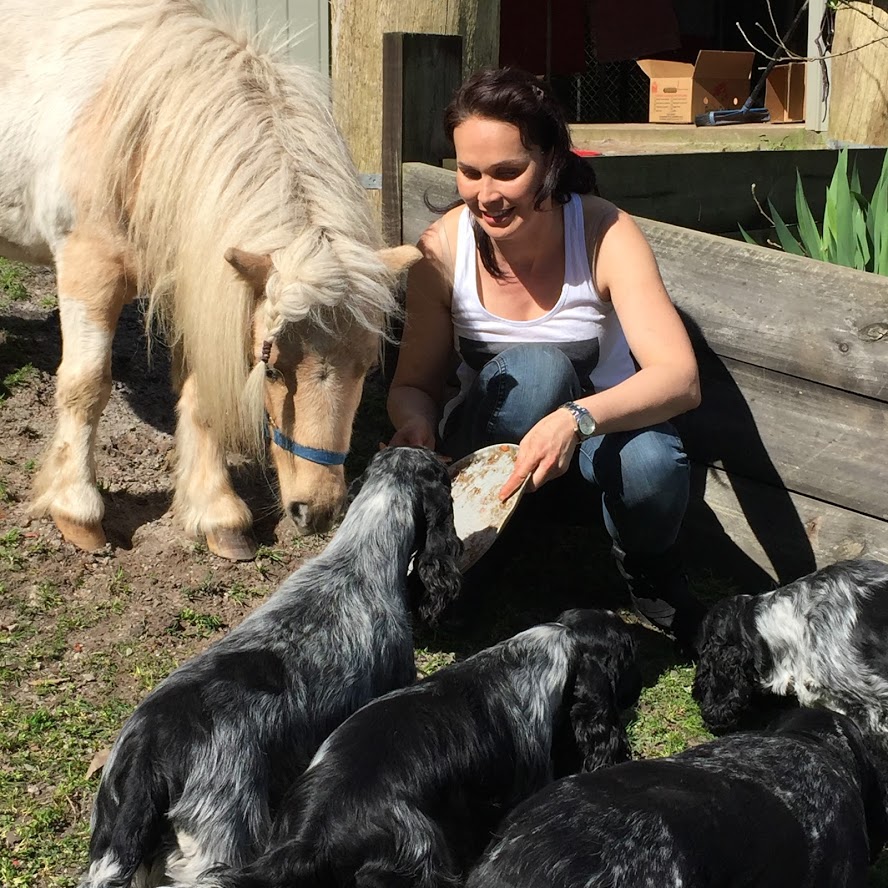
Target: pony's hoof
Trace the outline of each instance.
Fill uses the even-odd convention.
[[[257,548],[254,538],[246,533],[228,528],[221,528],[216,531],[206,533],[206,540],[209,550],[216,555],[228,560],[237,561],[252,560],[255,556]]]
[[[88,551],[95,551],[103,548],[107,542],[101,523],[89,524],[82,524],[65,517],[53,515],[52,517],[54,522],[66,541],[71,543],[81,549]]]

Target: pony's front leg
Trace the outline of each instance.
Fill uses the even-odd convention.
[[[56,391],[57,424],[54,436],[43,457],[41,467],[35,479],[32,512],[39,515],[49,514],[67,541],[87,550],[99,549],[107,542],[101,525],[105,505],[96,484],[94,449],[97,425],[111,392],[111,351],[113,336],[127,293],[125,266],[119,251],[101,237],[75,233],[67,238],[56,258],[62,341],[62,359],[57,372]]]
[[[232,560],[248,560],[254,557],[256,548],[251,535],[252,517],[248,507],[234,492],[226,464],[225,454],[209,426],[200,415],[197,391],[193,378],[188,376],[182,384],[177,408],[178,420],[176,432],[177,460],[174,511],[188,535],[195,537],[205,536],[208,548],[217,555]]]

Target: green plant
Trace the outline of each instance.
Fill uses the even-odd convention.
[[[2,297],[0,301],[20,301],[28,298],[28,292],[23,281],[24,267],[20,264],[0,257],[0,293]]]
[[[8,374],[3,380],[3,386],[9,390],[25,384],[35,376],[37,371],[32,364],[28,363],[12,372]]]
[[[886,152],[879,178],[870,198],[863,196],[857,169],[853,165],[849,168],[847,149],[841,149],[827,193],[823,223],[818,226],[810,209],[798,171],[795,197],[798,222],[798,239],[791,231],[769,199],[770,218],[782,248],[785,252],[888,276],[888,152]],[[741,234],[750,243],[757,243],[741,226]]]

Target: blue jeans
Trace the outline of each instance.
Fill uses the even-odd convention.
[[[587,498],[592,509],[600,501],[604,522],[622,568],[626,554],[638,564],[629,573],[651,573],[644,564],[652,557],[655,562],[673,548],[689,499],[689,464],[679,436],[670,422],[645,428],[596,436],[580,444],[575,455],[581,480],[575,471],[549,484],[576,483],[581,487],[567,495]],[[456,459],[481,447],[502,442],[518,443],[535,423],[568,400],[580,397],[584,391],[569,359],[557,347],[546,345],[516,345],[503,351],[484,366],[463,401],[448,418],[441,444],[442,451]]]

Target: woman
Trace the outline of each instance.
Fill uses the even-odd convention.
[[[396,431],[390,443],[435,447],[455,458],[489,444],[510,441],[520,444],[514,471],[499,494],[505,500],[527,479],[530,492],[561,476],[576,459],[583,480],[573,495],[600,501],[617,562],[639,614],[691,647],[704,609],[688,590],[675,544],[688,499],[688,463],[670,418],[700,404],[695,356],[682,323],[665,290],[652,251],[631,217],[597,196],[592,169],[571,151],[569,130],[559,106],[545,84],[529,73],[510,68],[475,73],[456,93],[445,114],[445,127],[455,146],[460,202],[425,231],[418,245],[424,257],[410,270],[406,325],[387,407]],[[448,391],[454,347],[459,360],[456,392]]]

